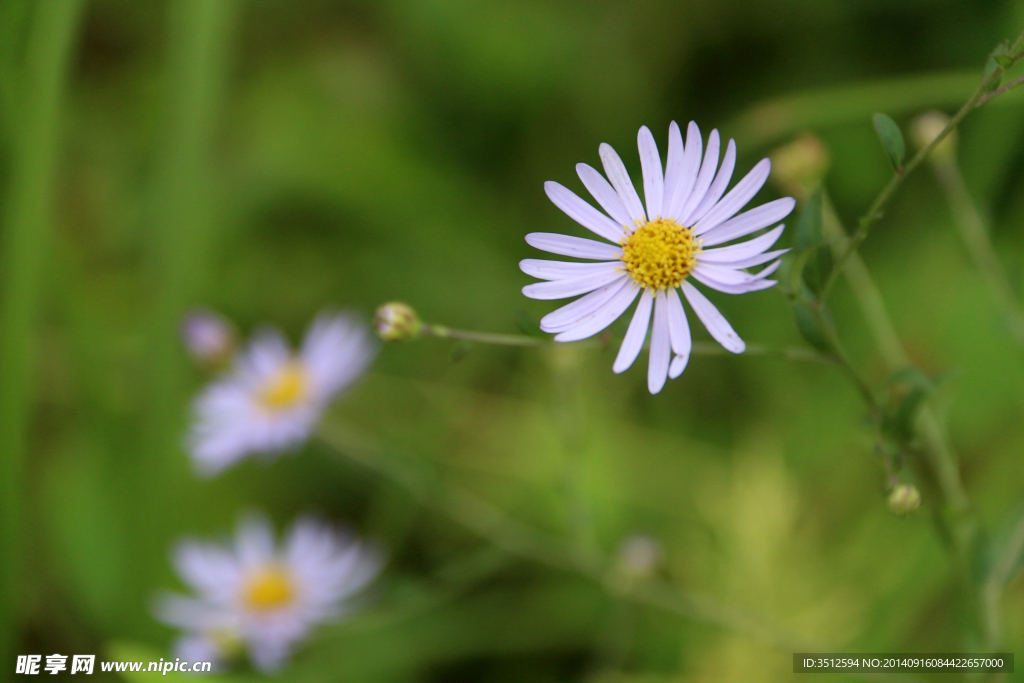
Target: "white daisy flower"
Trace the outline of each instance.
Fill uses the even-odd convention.
[[[179,575],[198,597],[169,594],[159,598],[155,614],[160,620],[185,632],[175,645],[175,655],[186,661],[212,661],[217,666],[246,650],[254,666],[267,673],[281,670],[296,643],[304,639],[315,625],[341,617],[350,606],[349,599],[375,577],[382,566],[378,553],[354,539],[310,518],[297,520],[280,550],[276,548],[272,528],[263,517],[248,517],[240,523],[233,546],[193,541],[181,542],[172,557]]]
[[[263,331],[235,358],[235,366],[230,374],[210,384],[194,403],[195,422],[188,439],[188,445],[195,464],[201,475],[213,475],[251,453],[275,454],[304,442],[333,397],[357,378],[372,360],[375,348],[366,327],[344,314],[322,314],[311,324],[299,353],[293,354],[283,336],[273,329]]]
[[[556,334],[555,341],[578,341],[599,333],[621,316],[639,295],[640,299],[612,368],[618,374],[629,368],[642,350],[653,313],[647,384],[652,395],[662,390],[667,377],[676,378],[684,371],[691,351],[691,335],[678,288],[711,335],[729,352],[743,353],[745,344],[717,309],[690,280],[724,293],[741,294],[768,288],[777,282],[766,278],[781,265],[777,258],[787,250],[768,251],[783,232],[783,224],[747,242],[721,246],[774,224],[792,211],[796,201],[785,197],[736,215],[763,186],[770,172],[770,161],[764,158],[726,194],[736,162],[735,142],[730,139],[719,167],[720,136],[714,129],[702,154],[702,135],[694,122],[689,123],[685,147],[677,124],[670,125],[667,162],[664,172],[653,135],[645,125],[638,133],[646,211],[619,156],[609,144],[600,145],[600,156],[608,179],[584,163],[576,166],[581,181],[607,215],[556,182],[545,182],[545,191],[558,209],[608,242],[550,233],[530,233],[525,241],[548,253],[595,261],[588,263],[525,259],[519,265],[525,273],[546,281],[525,286],[522,293],[534,299],[553,300],[585,295],[542,318],[541,330]],[[744,269],[774,261],[755,275]]]

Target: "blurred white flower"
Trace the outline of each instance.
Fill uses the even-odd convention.
[[[182,339],[191,357],[198,363],[208,366],[214,366],[227,362],[234,351],[235,336],[231,326],[225,318],[209,310],[199,309],[190,312],[184,319],[181,328]]]
[[[345,314],[322,314],[311,324],[299,353],[293,354],[283,336],[276,329],[264,330],[236,357],[234,369],[226,376],[211,383],[196,400],[194,407],[195,420],[187,445],[200,474],[213,475],[251,453],[275,454],[304,442],[333,397],[361,374],[373,358],[375,346],[366,327]]]
[[[779,267],[778,257],[787,250],[768,251],[785,228],[781,225],[747,242],[720,246],[770,226],[790,214],[796,202],[784,197],[736,215],[763,186],[770,172],[770,161],[764,158],[726,194],[736,161],[736,147],[730,139],[719,168],[720,137],[717,129],[711,132],[705,151],[697,124],[690,122],[685,147],[677,124],[671,123],[665,173],[651,130],[642,126],[638,136],[646,211],[619,156],[607,143],[599,147],[607,179],[585,163],[576,166],[581,181],[607,215],[599,211],[565,187],[555,182],[544,183],[547,195],[565,214],[610,243],[550,233],[531,233],[525,238],[530,245],[550,253],[595,261],[587,263],[525,259],[519,265],[526,274],[548,281],[523,287],[528,298],[551,300],[586,295],[542,318],[541,328],[563,342],[582,340],[600,332],[621,316],[639,295],[640,300],[612,368],[617,373],[627,370],[642,350],[653,315],[647,386],[652,394],[662,390],[667,377],[677,378],[684,370],[691,352],[691,336],[678,287],[710,334],[728,351],[742,353],[746,346],[715,306],[690,282],[691,278],[722,293],[741,294],[768,288],[777,282],[766,278]],[[772,262],[757,274],[748,274],[744,269]]]
[[[185,631],[175,645],[176,656],[187,661],[212,661],[217,666],[245,650],[254,666],[267,673],[281,670],[297,642],[305,638],[315,625],[342,617],[350,606],[349,599],[375,577],[382,566],[378,553],[357,540],[311,518],[299,519],[292,527],[281,549],[277,549],[270,525],[263,517],[249,517],[241,521],[232,546],[194,541],[180,542],[173,557],[177,572],[198,597],[166,594],[157,601],[156,615],[162,622]]]

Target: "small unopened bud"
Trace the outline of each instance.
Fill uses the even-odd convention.
[[[374,319],[374,325],[378,334],[383,340],[391,342],[403,341],[419,336],[422,329],[422,323],[413,308],[402,302],[389,302],[382,305],[377,309]]]
[[[617,563],[619,572],[624,576],[633,579],[643,579],[651,577],[654,573],[661,559],[662,551],[660,543],[650,536],[642,534],[634,534],[623,541],[618,552]]]
[[[805,200],[822,181],[827,173],[830,163],[828,150],[818,136],[808,133],[802,133],[791,142],[776,149],[771,153],[772,169],[772,178],[786,194],[792,195],[800,201]]]
[[[235,335],[231,325],[224,317],[203,308],[191,312],[184,318],[181,328],[182,339],[189,354],[196,362],[204,366],[213,367],[226,364],[234,353],[235,347]]]
[[[950,119],[946,114],[935,110],[926,112],[915,118],[911,125],[911,135],[918,150],[926,147],[939,136],[949,123]],[[931,151],[930,158],[934,163],[947,163],[953,161],[956,153],[957,135],[955,128]]]
[[[898,515],[906,515],[918,509],[921,503],[921,496],[919,490],[912,484],[901,483],[897,485],[890,491],[887,501],[889,507],[891,511]]]

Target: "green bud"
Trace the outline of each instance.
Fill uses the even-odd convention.
[[[914,119],[911,125],[911,135],[918,149],[923,149],[938,137],[948,124],[950,120],[946,114],[933,110],[924,113]],[[932,151],[930,158],[933,163],[948,163],[953,161],[956,155],[957,133],[954,128]]]
[[[403,302],[389,302],[380,306],[375,313],[374,326],[379,336],[384,340],[390,342],[404,341],[419,336],[422,330],[422,323],[413,308]]]
[[[820,184],[827,173],[830,163],[828,150],[818,136],[808,133],[802,133],[788,143],[771,151],[772,177],[783,192],[794,197],[801,202],[805,201]]]
[[[921,495],[918,489],[912,484],[901,483],[897,485],[890,491],[887,501],[890,510],[896,514],[902,516],[906,515],[918,509],[921,503]]]

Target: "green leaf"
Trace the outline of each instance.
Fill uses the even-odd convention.
[[[801,214],[796,228],[795,245],[798,254],[794,261],[794,289],[796,289],[795,276],[799,274],[810,292],[817,296],[827,280],[832,268],[832,254],[830,249],[825,243],[822,236],[823,216],[823,206],[822,193],[819,187],[808,200]]]
[[[881,113],[874,113],[873,120],[875,129],[886,152],[897,171],[901,170],[905,156],[905,144],[903,136],[897,124],[888,115]]]
[[[453,363],[457,363],[464,359],[469,353],[473,345],[471,342],[464,340],[459,340],[451,347],[450,356]]]
[[[989,56],[983,74],[983,81],[987,80],[993,73],[1002,68],[995,56]],[[988,86],[987,91],[991,92],[1000,86],[1003,77],[994,79]]]
[[[822,202],[822,194],[820,188],[811,195],[802,211],[796,227],[795,240],[794,246],[799,252],[816,247],[823,243],[822,232],[823,217]]]
[[[918,411],[925,401],[950,374],[946,372],[934,378],[929,376],[917,367],[906,367],[892,374],[882,386],[888,387],[902,384],[909,386],[909,391],[903,395],[898,404],[883,419],[882,429],[896,440],[902,442],[908,441],[913,435],[913,423]]]
[[[829,336],[821,324],[818,316],[808,303],[798,302],[793,307],[796,325],[800,333],[811,346],[824,353],[831,353],[833,349],[829,340]],[[823,317],[828,318],[827,308],[823,312]]]

